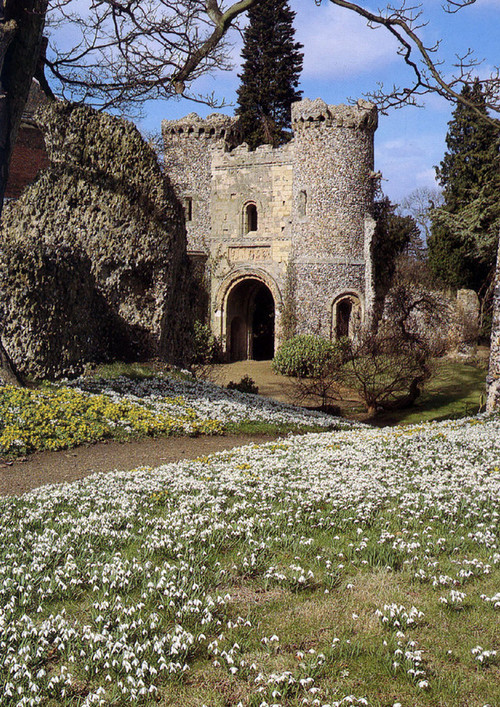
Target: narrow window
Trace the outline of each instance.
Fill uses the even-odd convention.
[[[183,200],[183,205],[185,217],[185,221],[188,222],[192,221],[192,198],[190,197],[185,197]]]
[[[257,208],[255,204],[251,203],[245,207],[245,233],[257,231],[258,221]]]
[[[307,200],[307,193],[304,189],[299,192],[298,199],[298,215],[303,218],[306,214]]]

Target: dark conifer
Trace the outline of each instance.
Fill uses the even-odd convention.
[[[295,14],[288,5],[287,0],[263,0],[250,8],[248,15],[249,23],[244,33],[243,60],[242,72],[239,76],[241,83],[238,93],[238,107],[236,112],[239,117],[242,140],[248,143],[252,149],[261,144],[281,145],[289,139],[290,117],[291,104],[301,98],[301,92],[298,87],[303,60],[302,45],[294,40],[294,32],[293,22]]]
[[[429,262],[433,270],[446,284],[456,287],[471,287],[478,290],[482,287],[494,261],[500,220],[500,166],[498,130],[468,106],[459,101],[451,119],[446,140],[447,151],[440,165],[436,170],[438,180],[443,188],[444,205],[434,212],[432,234],[429,240]],[[480,82],[476,80],[473,84],[464,86],[462,95],[476,106],[486,118],[487,109]]]

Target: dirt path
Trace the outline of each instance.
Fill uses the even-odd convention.
[[[11,464],[0,463],[0,496],[19,495],[43,485],[76,481],[97,472],[107,472],[115,470],[129,470],[142,466],[156,467],[167,463],[196,457],[252,443],[261,443],[273,440],[273,436],[265,435],[229,435],[208,437],[174,437],[138,440],[122,443],[114,441],[101,442],[91,446],[53,452],[40,452],[30,456],[25,462],[17,461]]]
[[[0,496],[19,495],[43,485],[76,481],[97,472],[107,472],[115,470],[128,470],[143,466],[157,467],[164,464],[224,450],[254,442],[261,443],[272,440],[273,436],[228,435],[209,437],[173,437],[141,440],[122,443],[112,441],[102,442],[90,446],[54,452],[41,452],[31,455],[26,461],[9,464],[0,462]],[[257,383],[261,395],[274,398],[283,402],[291,402],[292,383],[285,378],[272,372],[270,361],[241,361],[215,366],[212,378],[215,383],[226,386],[229,381],[239,382],[243,376],[248,375]]]
[[[275,374],[272,370],[270,361],[260,361],[246,360],[227,364],[222,364],[214,366],[213,371],[213,381],[218,384],[226,386],[230,381],[238,382],[246,375],[253,379],[258,386],[260,395],[278,400],[289,404],[293,402],[293,385],[291,381],[283,376]]]

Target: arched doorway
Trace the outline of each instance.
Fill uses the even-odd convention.
[[[340,296],[334,301],[332,315],[332,338],[337,340],[345,337],[352,339],[360,332],[362,316],[361,303],[359,297],[354,294],[346,294]]]
[[[248,277],[238,283],[230,292],[227,299],[227,343],[230,361],[250,359],[259,360],[271,359],[274,355],[275,319],[275,304],[273,296],[269,288],[262,282],[256,278]]]

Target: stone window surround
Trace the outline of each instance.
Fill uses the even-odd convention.
[[[253,235],[258,232],[259,222],[262,212],[260,203],[255,199],[246,199],[242,204],[240,211],[241,216],[240,217],[241,220],[240,225],[240,231],[243,237],[248,237]],[[251,206],[255,207],[255,224],[257,228],[253,230],[250,230],[248,220],[249,222],[249,217],[248,210]]]
[[[352,289],[338,291],[332,299],[331,310],[330,340],[334,341],[336,340],[337,320],[337,307],[340,302],[346,299],[355,299],[359,304],[361,312],[361,323],[364,323],[365,311],[365,305],[363,296],[359,291]]]

